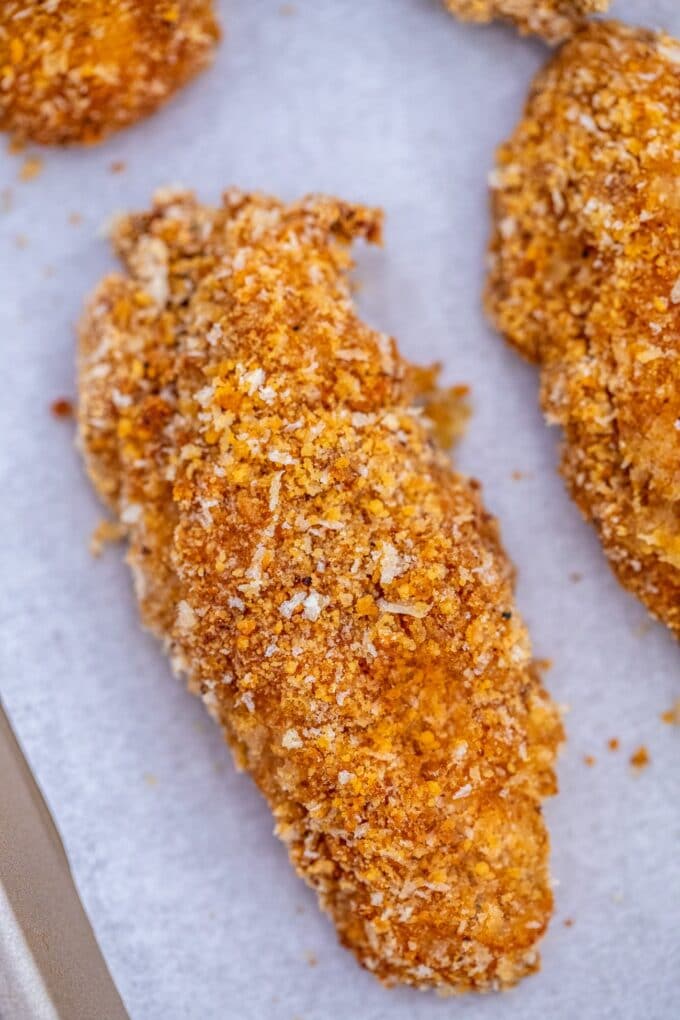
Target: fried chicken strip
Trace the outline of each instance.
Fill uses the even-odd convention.
[[[496,18],[502,18],[513,22],[522,34],[536,34],[553,44],[561,41],[573,33],[575,28],[587,15],[606,10],[610,0],[444,0],[446,7],[460,19],[474,22],[487,23]]]
[[[537,948],[552,908],[541,799],[555,791],[554,760],[562,725],[532,666],[527,633],[513,602],[510,566],[494,521],[482,508],[477,484],[454,473],[417,406],[418,372],[402,359],[392,339],[365,326],[354,309],[347,278],[350,240],[379,241],[382,220],[378,211],[314,196],[288,206],[271,198],[228,191],[218,209],[202,205],[187,191],[158,193],[151,212],[122,219],[114,237],[126,273],[105,279],[91,300],[80,331],[80,435],[91,479],[129,533],[129,559],[144,622],[162,639],[174,663],[222,726],[239,765],[250,773],[269,803],[296,870],[316,891],[345,945],[381,980],[461,991],[510,985],[539,966]]]
[[[597,526],[605,550],[620,580],[643,600],[651,612],[680,635],[680,164],[680,44],[669,37],[613,23],[592,24],[567,43],[535,81],[523,118],[512,137],[500,150],[492,182],[494,226],[487,306],[498,327],[522,354],[541,365],[542,401],[549,420],[564,427],[563,474],[584,515]]]
[[[18,141],[29,140],[46,144],[92,142],[151,113],[181,86],[210,63],[219,32],[210,0],[54,0],[50,2],[9,0],[0,4],[0,130],[10,131]]]

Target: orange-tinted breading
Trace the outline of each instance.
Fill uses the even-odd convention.
[[[528,635],[513,602],[511,570],[494,521],[482,508],[477,484],[455,474],[415,401],[423,376],[402,359],[392,338],[367,327],[356,315],[347,278],[352,238],[380,239],[379,212],[316,196],[288,206],[267,197],[228,191],[219,209],[200,205],[189,192],[159,192],[150,213],[124,218],[115,229],[115,244],[127,272],[104,280],[92,298],[80,330],[80,437],[93,484],[128,530],[130,562],[144,621],[162,638],[174,663],[222,726],[236,757],[267,798],[292,861],[334,919],[341,940],[383,981],[459,990],[510,985],[538,966],[537,945],[553,909],[541,799],[555,790],[553,764],[562,726],[531,662]]]
[[[31,0],[8,0],[0,4],[0,130],[10,131],[16,139],[51,144],[94,141],[149,114],[210,62],[219,33],[210,0]]]
[[[502,18],[513,22],[523,34],[535,34],[541,36],[551,43],[556,43],[573,33],[574,29],[587,15],[606,10],[610,0],[443,0],[450,11],[463,20],[486,23],[496,18]]]
[[[583,513],[596,524],[606,551],[619,578],[680,636],[680,44],[671,38],[609,22],[589,26],[567,43],[534,83],[525,113],[512,138],[501,149],[492,182],[495,227],[487,304],[498,327],[522,353],[541,365],[543,404],[549,420],[565,428],[563,472]]]

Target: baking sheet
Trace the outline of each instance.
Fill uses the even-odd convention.
[[[670,1018],[680,1015],[680,730],[658,719],[680,694],[680,649],[613,580],[594,536],[566,495],[555,471],[558,435],[544,426],[537,405],[537,377],[488,328],[478,307],[487,227],[485,180],[495,145],[510,131],[544,49],[504,28],[460,26],[432,0],[296,0],[293,7],[268,0],[234,0],[221,6],[227,34],[214,68],[159,115],[89,151],[42,152],[43,172],[29,183],[17,179],[26,154],[0,156],[0,189],[5,188],[0,217],[0,333],[4,370],[0,407],[2,696],[61,830],[85,904],[133,1020],[179,1018],[425,1020],[445,1018]],[[548,806],[558,910],[544,946],[544,971],[507,995],[449,1000],[407,990],[385,991],[336,944],[333,929],[288,865],[283,847],[272,836],[270,815],[246,776],[238,775],[211,720],[174,677],[154,640],[140,630],[127,570],[116,547],[95,562],[88,553],[88,537],[102,515],[74,452],[72,423],[52,418],[50,401],[74,394],[74,326],[85,294],[113,262],[100,228],[115,211],[146,206],[154,186],[174,182],[193,185],[210,201],[228,184],[265,189],[290,199],[314,189],[384,206],[388,217],[384,251],[359,251],[360,306],[370,322],[395,334],[409,357],[444,361],[446,379],[471,383],[475,413],[457,462],[484,482],[487,503],[500,517],[506,544],[519,568],[518,600],[531,628],[537,655],[554,660],[546,679],[557,700],[569,704],[569,742],[560,764],[561,795]],[[621,0],[613,10],[630,22],[664,25],[680,36],[680,7],[675,0]],[[640,744],[650,750],[650,767],[634,775],[627,759]],[[604,745],[613,736],[622,744],[615,754]]]

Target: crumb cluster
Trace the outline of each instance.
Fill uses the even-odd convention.
[[[508,986],[538,967],[537,945],[552,912],[547,835],[539,803],[555,790],[554,761],[562,724],[532,665],[528,634],[513,602],[512,569],[474,482],[454,473],[418,403],[420,376],[400,355],[393,340],[359,320],[350,296],[348,243],[356,237],[379,241],[382,219],[377,211],[315,196],[287,206],[269,197],[229,191],[217,209],[200,204],[188,191],[158,193],[150,213],[124,217],[115,228],[115,245],[126,269],[98,286],[81,325],[79,368],[81,440],[92,482],[128,532],[129,560],[144,621],[161,637],[173,662],[224,729],[238,763],[251,774],[268,801],[293,863],[331,915],[343,943],[381,980],[457,991]]]
[[[568,42],[535,81],[523,118],[511,139],[500,149],[492,181],[494,228],[487,299],[494,322],[520,352],[541,366],[542,400],[548,419],[564,428],[563,474],[584,515],[596,525],[608,556],[621,582],[637,594],[654,614],[680,635],[680,45],[670,37],[610,22],[590,25]]]
[[[443,0],[450,11],[463,20],[486,23],[496,18],[502,18],[513,22],[523,34],[534,34],[542,37],[551,43],[558,43],[572,34],[578,24],[589,14],[605,11],[609,4],[609,0]]]
[[[219,33],[210,0],[31,0],[8,0],[0,4],[0,130],[10,131],[15,139],[51,144],[94,141],[150,113],[210,62]]]

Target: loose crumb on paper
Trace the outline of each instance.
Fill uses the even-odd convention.
[[[670,709],[662,713],[660,717],[663,722],[670,725],[680,726],[680,699],[678,699]]]
[[[37,156],[28,156],[22,165],[19,175],[21,181],[26,182],[33,180],[42,172],[43,166],[43,162],[41,158]]]
[[[633,768],[637,770],[641,770],[650,764],[650,757],[647,748],[642,744],[631,756],[630,763]]]
[[[119,523],[108,520],[102,520],[96,527],[91,535],[89,548],[91,553],[94,557],[99,557],[102,553],[106,545],[120,541],[125,537],[126,531],[125,527]]]
[[[457,385],[447,388],[437,388],[425,397],[424,408],[425,415],[433,424],[434,435],[442,448],[449,451],[465,433],[468,421],[471,415],[471,407],[469,399],[469,387],[462,385]]]
[[[67,398],[60,397],[54,400],[50,406],[51,413],[56,418],[61,419],[65,419],[73,417],[74,409],[72,402]]]

